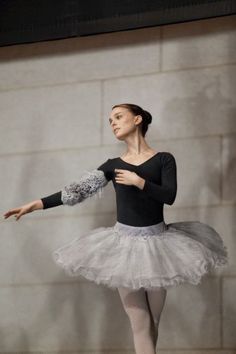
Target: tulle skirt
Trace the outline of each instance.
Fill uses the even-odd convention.
[[[202,276],[214,269],[228,264],[228,252],[219,234],[210,225],[197,221],[181,221],[167,224],[163,221],[154,225],[140,227],[127,225],[117,221],[112,227],[99,227],[87,232],[67,243],[53,252],[53,259],[70,276],[81,276],[98,284],[103,284],[113,290],[120,286],[132,289],[156,289],[162,287],[166,288],[178,285],[185,282],[196,285],[200,283]]]

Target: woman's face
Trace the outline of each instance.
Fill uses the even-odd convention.
[[[131,133],[138,129],[138,123],[141,122],[142,118],[141,116],[134,116],[132,112],[130,112],[127,108],[121,107],[115,107],[111,112],[109,119],[110,125],[112,130],[116,137],[120,140],[124,140],[125,137]]]

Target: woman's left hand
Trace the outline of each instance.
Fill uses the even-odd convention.
[[[116,169],[114,170],[116,174],[115,179],[117,183],[128,185],[134,185],[136,186],[140,177],[135,173],[135,172],[123,169]]]

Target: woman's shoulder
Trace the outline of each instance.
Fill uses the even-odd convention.
[[[174,154],[172,152],[168,151],[160,151],[160,155],[165,158],[165,157],[168,158],[174,158]]]
[[[173,153],[169,151],[161,151],[160,154],[160,158],[163,163],[176,163],[176,161],[175,157]]]

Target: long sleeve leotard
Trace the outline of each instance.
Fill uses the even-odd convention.
[[[41,198],[44,210],[45,209],[64,204],[73,205],[84,200],[87,196],[92,195],[100,188],[103,188],[111,179],[116,193],[117,221],[128,225],[137,226],[146,226],[155,224],[164,220],[163,215],[163,208],[164,204],[173,204],[177,193],[177,171],[175,158],[170,152],[159,152],[139,165],[134,165],[123,160],[120,157],[109,159],[101,165],[95,170],[98,174],[100,170],[99,178],[96,176],[95,186],[91,192],[89,179],[93,177],[92,172],[90,177],[79,180],[67,186],[62,190],[46,197]],[[127,185],[115,182],[115,169],[124,169],[133,171],[145,180],[143,190],[133,185]]]

